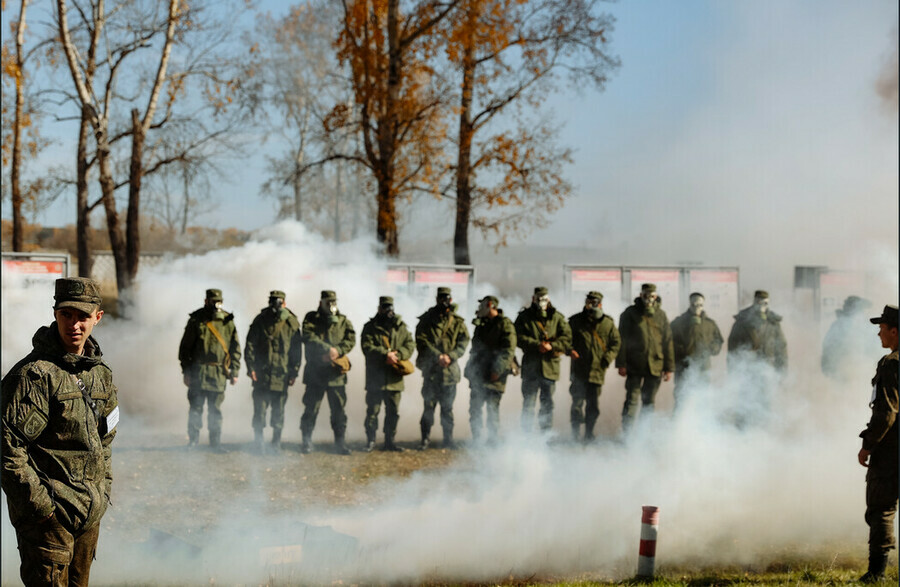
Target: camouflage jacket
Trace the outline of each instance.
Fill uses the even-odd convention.
[[[334,316],[317,310],[306,313],[303,322],[303,339],[305,346],[306,364],[303,377],[304,384],[322,385],[328,387],[346,386],[347,376],[328,359],[330,348],[334,347],[338,351],[340,356],[347,355],[356,344],[356,335],[353,325],[345,315],[338,313]]]
[[[296,315],[286,308],[281,308],[275,313],[269,308],[265,308],[254,318],[247,335],[244,352],[248,375],[254,371],[257,379],[252,385],[256,389],[279,392],[286,392],[290,382],[297,378],[302,361],[302,339],[299,322]]]
[[[240,367],[241,351],[232,314],[210,308],[203,307],[190,314],[179,348],[179,359],[183,373],[191,378],[190,388],[208,391],[224,392],[227,381],[239,373]],[[215,329],[228,348],[227,352],[210,328]]]
[[[505,391],[506,379],[513,369],[517,339],[514,324],[499,309],[499,314],[493,318],[477,318],[472,322],[475,327],[472,338],[472,346],[464,374],[473,385],[479,385],[488,389],[501,392]],[[498,376],[497,381],[491,381],[492,373]]]
[[[539,308],[533,305],[520,310],[515,323],[517,344],[523,351],[522,378],[527,379],[542,377],[552,380],[559,380],[561,356],[571,350],[572,334],[568,323],[563,314],[552,307],[548,307],[545,317],[541,317]],[[538,351],[543,341],[549,341],[553,350],[545,353]]]
[[[419,317],[416,332],[417,360],[416,365],[421,370],[426,381],[436,380],[443,385],[453,385],[459,383],[461,376],[458,361],[465,352],[469,342],[469,334],[464,319],[455,313],[456,306],[454,304],[449,312],[443,312],[439,307],[433,307]],[[441,354],[447,354],[452,362],[446,367],[441,367],[438,361]]]
[[[623,347],[616,360],[616,367],[625,367],[630,374],[646,376],[659,376],[664,372],[673,372],[675,365],[671,326],[664,311],[657,307],[652,315],[645,314],[642,298],[636,298],[634,304],[626,309],[620,316],[619,330],[623,343]]]
[[[101,350],[92,336],[86,341],[83,355],[66,354],[59,337],[56,324],[38,330],[33,338],[33,351],[10,370],[2,382],[2,468],[0,483],[8,499],[10,519],[14,527],[23,528],[53,514],[62,525],[72,533],[92,527],[98,523],[108,507],[112,481],[110,445],[115,437],[118,418],[117,392],[110,368],[103,362]],[[94,405],[90,407],[78,382],[82,384]]]
[[[728,339],[728,360],[731,364],[736,357],[743,353],[748,353],[769,364],[779,371],[787,371],[787,347],[786,340],[781,327],[781,317],[770,310],[763,316],[751,306],[743,310],[737,314]]]
[[[699,317],[691,311],[687,311],[671,322],[676,372],[680,372],[689,367],[707,371],[711,369],[711,357],[718,355],[721,350],[724,340],[715,321],[708,317],[704,311]]]
[[[619,352],[621,345],[621,337],[612,317],[605,313],[599,320],[586,310],[570,316],[569,323],[572,334],[572,349],[578,353],[579,359],[572,358],[570,376],[573,381],[577,379],[600,385],[604,383],[606,370],[612,364]]]
[[[412,336],[399,315],[395,315],[392,319],[383,320],[381,316],[374,317],[364,325],[361,337],[361,347],[366,360],[366,390],[404,391],[403,376],[393,367],[386,363],[387,353],[392,350],[397,352],[398,360],[410,360],[415,350],[415,344]]]
[[[862,448],[871,451],[871,458],[867,475],[869,479],[873,477],[892,476],[896,480],[898,468],[898,442],[900,438],[898,434],[898,410],[900,403],[898,396],[898,352],[894,351],[879,360],[876,374],[872,381],[873,395],[871,403],[872,415],[867,427],[859,436],[863,439]]]

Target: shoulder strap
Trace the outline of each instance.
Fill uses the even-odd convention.
[[[604,342],[597,332],[597,328],[599,325],[599,321],[598,324],[592,331],[592,335],[600,346],[603,353],[606,353],[607,348]]]
[[[205,324],[210,330],[213,334],[223,349],[225,353],[224,367],[228,373],[230,370],[231,359],[229,350],[223,338],[214,326],[212,321],[210,321]]]

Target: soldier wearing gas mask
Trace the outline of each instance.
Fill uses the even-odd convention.
[[[665,312],[659,307],[659,300],[655,284],[646,283],[642,285],[640,296],[620,315],[619,330],[624,345],[616,360],[619,375],[625,377],[626,395],[622,414],[624,431],[628,431],[640,409],[643,415],[654,411],[656,397],[661,381],[669,381],[674,370],[674,354],[671,328]],[[642,405],[642,410],[638,405],[639,399]]]
[[[787,370],[787,343],[781,327],[782,317],[769,309],[769,293],[758,289],[754,295],[754,303],[737,314],[728,339],[728,364],[732,367],[737,359],[754,358],[771,366],[781,375]]]
[[[218,289],[207,289],[204,307],[191,313],[179,347],[179,356],[184,382],[188,389],[189,412],[188,423],[189,446],[197,446],[201,427],[204,402],[208,407],[207,421],[210,446],[220,451],[220,444],[222,420],[221,406],[223,402],[226,383],[235,384],[239,373],[241,353],[233,314],[224,310],[222,292]]]
[[[336,293],[325,289],[321,294],[318,308],[306,314],[303,321],[303,341],[305,345],[306,363],[303,379],[307,389],[303,397],[304,411],[300,424],[302,435],[301,453],[309,453],[312,448],[312,436],[321,402],[327,396],[331,418],[331,425],[335,440],[335,449],[338,454],[347,455],[351,453],[344,440],[347,421],[345,409],[347,398],[346,392],[347,374],[351,366],[347,356],[356,343],[356,335],[352,324],[348,318],[338,310]]]
[[[547,287],[535,287],[532,299],[532,304],[520,311],[515,323],[518,346],[523,350],[522,377],[523,405],[521,419],[522,429],[527,432],[533,428],[535,405],[540,394],[540,406],[538,416],[539,426],[542,431],[548,431],[552,428],[553,408],[553,395],[560,371],[561,356],[571,349],[572,334],[565,316],[554,308],[550,302]]]
[[[700,293],[695,292],[690,295],[690,306],[687,311],[672,321],[671,326],[675,359],[674,394],[676,409],[685,398],[686,390],[685,383],[705,385],[710,383],[711,358],[720,353],[724,340],[715,321],[708,317],[704,309],[705,297]]]
[[[302,358],[302,343],[299,321],[294,313],[285,307],[285,292],[278,290],[269,292],[268,306],[260,311],[251,324],[245,343],[245,358],[253,389],[252,396],[254,407],[252,421],[255,446],[261,450],[263,446],[263,432],[267,412],[271,406],[270,423],[273,430],[271,445],[276,453],[280,448],[284,419],[284,411],[289,387],[293,385],[298,375]]]
[[[600,413],[599,400],[607,368],[614,362],[621,345],[621,338],[612,317],[604,312],[602,306],[603,293],[592,291],[586,295],[584,310],[569,317],[569,323],[572,333],[572,347],[569,353],[571,359],[570,382],[570,394],[572,398],[570,417],[573,439],[588,442],[594,439],[594,427]],[[581,436],[581,427],[584,423],[584,437]]]
[[[463,318],[456,313],[456,306],[453,302],[450,287],[439,287],[437,291],[436,305],[420,316],[416,331],[417,360],[415,365],[422,371],[423,379],[422,392],[424,407],[420,422],[421,436],[420,450],[426,449],[430,443],[430,432],[434,422],[434,413],[438,403],[441,407],[441,424],[443,432],[443,444],[445,448],[455,448],[453,437],[454,424],[453,405],[461,375],[458,363],[469,343],[469,334]]]

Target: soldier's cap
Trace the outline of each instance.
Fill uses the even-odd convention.
[[[845,311],[856,311],[866,309],[872,306],[872,303],[868,300],[852,294],[845,299],[842,309]]]
[[[212,301],[223,301],[222,291],[219,289],[206,289],[206,299]]]
[[[320,300],[325,301],[337,301],[337,297],[335,292],[331,290],[322,290],[321,293]]]
[[[493,308],[498,308],[499,306],[499,302],[498,298],[492,295],[488,295],[478,301],[481,303],[485,302],[489,302],[491,303]]]
[[[589,291],[586,296],[587,299],[592,299],[598,301],[602,301],[603,297],[602,293],[598,291]]]
[[[92,279],[80,277],[56,279],[54,297],[55,301],[54,310],[68,307],[74,308],[88,314],[99,308],[101,301],[98,285]]]
[[[447,287],[438,287],[437,291],[437,295],[438,297],[443,296],[450,296],[452,295],[451,290],[451,288]]]
[[[651,283],[644,283],[641,287],[641,292],[644,293],[652,293],[657,291],[657,288],[655,284]]]
[[[269,294],[269,298],[278,298],[283,300],[286,296],[284,292],[280,290],[272,290]]]
[[[768,292],[764,290],[756,290],[754,294],[754,299],[759,300],[763,299],[767,299],[770,297]]]
[[[544,286],[539,286],[534,288],[534,296],[537,297],[547,296],[549,292],[548,293],[548,288]]]
[[[898,306],[892,305],[885,305],[881,316],[872,318],[869,321],[874,324],[886,324],[892,327],[898,327]]]
[[[389,296],[380,296],[379,299],[379,305],[382,306],[389,305],[393,305],[394,301],[393,297]]]
[[[694,292],[690,294],[689,299],[692,301],[697,298],[705,299],[705,297],[702,293],[698,292]]]

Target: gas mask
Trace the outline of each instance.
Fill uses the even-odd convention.
[[[767,312],[769,304],[769,300],[766,298],[762,298],[760,299],[756,299],[754,304],[758,313],[763,316],[765,316]]]
[[[547,310],[550,305],[550,301],[549,296],[544,295],[539,297],[533,295],[533,304],[539,309],[539,313],[541,317],[547,317]]]
[[[449,310],[451,306],[452,300],[451,296],[447,295],[442,295],[437,297],[437,305],[439,309],[445,312]]]
[[[215,301],[213,305],[216,311],[223,311],[223,302],[221,301]]]
[[[394,306],[391,304],[384,304],[379,307],[379,314],[384,320],[388,320],[393,319],[395,315],[394,310]]]
[[[476,311],[476,317],[483,319],[488,317],[490,313],[491,306],[489,301],[481,301],[478,308]]]
[[[593,318],[598,320],[603,317],[604,312],[603,311],[601,301],[594,298],[587,298],[585,306],[585,311]]]
[[[704,310],[704,299],[700,297],[693,297],[690,303],[691,313],[697,316],[701,316]]]
[[[282,298],[274,297],[270,297],[268,303],[268,307],[274,314],[280,311],[284,304],[284,300]]]
[[[644,304],[644,308],[645,314],[650,315],[654,315],[656,307],[658,303],[658,296],[656,292],[642,292],[640,298]]]

